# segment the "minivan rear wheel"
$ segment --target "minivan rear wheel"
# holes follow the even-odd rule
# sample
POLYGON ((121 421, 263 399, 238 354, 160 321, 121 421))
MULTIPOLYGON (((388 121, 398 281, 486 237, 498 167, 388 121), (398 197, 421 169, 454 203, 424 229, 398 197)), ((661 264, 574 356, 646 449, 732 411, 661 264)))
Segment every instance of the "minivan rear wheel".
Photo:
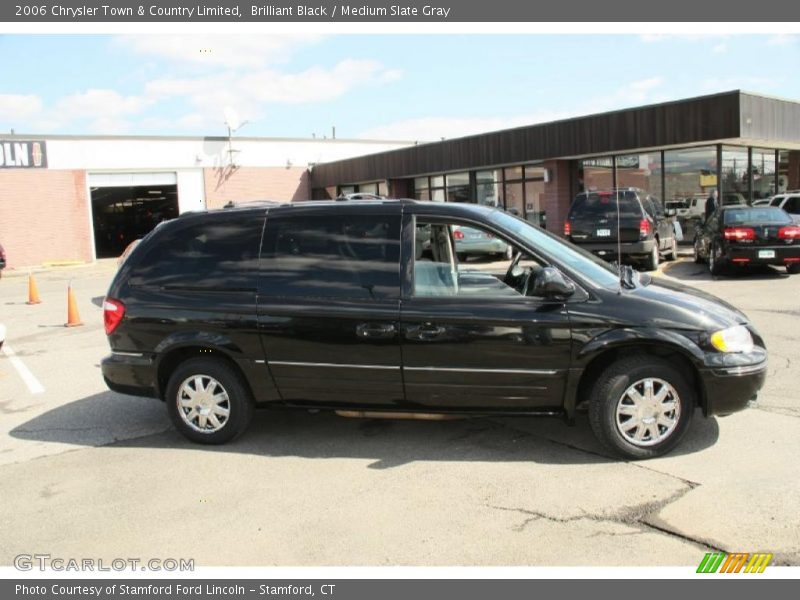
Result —
POLYGON ((626 357, 613 363, 602 372, 595 382, 590 395, 589 410, 590 424, 597 438, 611 451, 626 458, 643 459, 662 455, 673 449, 686 432, 692 419, 696 402, 695 392, 681 371, 664 359, 647 355, 626 357))
POLYGON ((165 396, 170 417, 176 428, 186 437, 192 441, 207 444, 219 444, 226 443, 242 433, 249 426, 253 413, 253 400, 248 388, 243 384, 240 377, 229 365, 218 359, 204 357, 190 359, 178 366, 169 379, 165 396))

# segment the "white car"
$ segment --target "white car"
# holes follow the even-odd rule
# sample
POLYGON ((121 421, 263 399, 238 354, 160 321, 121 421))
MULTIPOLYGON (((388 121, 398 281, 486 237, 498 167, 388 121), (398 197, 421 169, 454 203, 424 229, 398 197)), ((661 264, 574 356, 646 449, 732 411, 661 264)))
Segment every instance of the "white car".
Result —
POLYGON ((770 206, 775 206, 781 208, 789 214, 795 222, 800 222, 800 191, 791 191, 773 196, 770 202, 770 206))

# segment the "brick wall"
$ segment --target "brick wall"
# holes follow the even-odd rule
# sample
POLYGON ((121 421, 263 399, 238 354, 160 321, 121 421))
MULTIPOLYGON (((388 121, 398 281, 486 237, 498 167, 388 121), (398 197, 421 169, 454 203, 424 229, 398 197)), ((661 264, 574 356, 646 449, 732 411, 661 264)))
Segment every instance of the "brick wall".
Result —
POLYGON ((227 168, 204 168, 204 177, 207 208, 220 208, 229 201, 266 200, 297 201, 311 199, 311 193, 307 169, 303 167, 239 167, 234 169, 227 168))
POLYGON ((2 169, 0 173, 0 240, 6 251, 9 268, 36 266, 49 261, 91 261, 93 241, 89 223, 89 211, 86 189, 86 171, 35 169, 2 169))
POLYGON ((547 217, 547 230, 560 235, 563 231, 563 225, 568 213, 572 198, 571 189, 569 161, 565 160, 553 160, 544 162, 544 167, 550 171, 550 181, 545 184, 544 201, 547 217))
POLYGON ((800 189, 800 151, 791 151, 789 154, 788 179, 788 189, 793 190, 800 189))

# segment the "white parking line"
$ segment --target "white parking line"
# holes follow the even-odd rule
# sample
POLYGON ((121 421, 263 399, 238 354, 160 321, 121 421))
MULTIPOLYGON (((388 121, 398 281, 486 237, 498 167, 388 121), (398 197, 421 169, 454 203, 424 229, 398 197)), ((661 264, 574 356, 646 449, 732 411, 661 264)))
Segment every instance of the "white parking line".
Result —
POLYGON ((12 348, 5 342, 2 347, 2 351, 9 359, 11 363, 16 369, 20 376, 27 386, 31 394, 38 394, 42 393, 46 390, 31 372, 20 358, 16 356, 16 355, 12 348))

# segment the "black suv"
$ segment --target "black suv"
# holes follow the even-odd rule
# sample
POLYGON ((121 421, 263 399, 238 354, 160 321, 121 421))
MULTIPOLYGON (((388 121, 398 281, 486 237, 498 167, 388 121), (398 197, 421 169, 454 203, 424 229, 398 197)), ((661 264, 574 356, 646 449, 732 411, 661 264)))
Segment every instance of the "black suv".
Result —
POLYGON ((105 326, 112 352, 102 363, 102 373, 111 390, 163 399, 176 428, 196 442, 223 443, 245 430, 257 405, 333 409, 349 416, 560 415, 571 421, 580 405, 588 408, 591 426, 601 441, 622 456, 641 458, 662 454, 674 446, 685 432, 698 405, 707 416, 743 410, 765 382, 767 356, 763 341, 740 311, 707 294, 625 269, 618 271, 603 261, 506 212, 476 205, 389 200, 309 202, 234 208, 183 215, 158 227, 134 249, 113 280, 104 303, 105 326), (458 262, 454 230, 466 226, 502 239, 513 248, 512 259, 458 262))
POLYGON ((657 269, 662 253, 667 260, 674 260, 677 256, 677 243, 673 220, 677 212, 673 209, 665 211, 659 199, 637 188, 627 188, 618 190, 581 192, 575 198, 564 226, 564 235, 570 241, 607 260, 623 260, 641 262, 648 271, 657 269), (617 209, 619 203, 619 222, 617 209))

